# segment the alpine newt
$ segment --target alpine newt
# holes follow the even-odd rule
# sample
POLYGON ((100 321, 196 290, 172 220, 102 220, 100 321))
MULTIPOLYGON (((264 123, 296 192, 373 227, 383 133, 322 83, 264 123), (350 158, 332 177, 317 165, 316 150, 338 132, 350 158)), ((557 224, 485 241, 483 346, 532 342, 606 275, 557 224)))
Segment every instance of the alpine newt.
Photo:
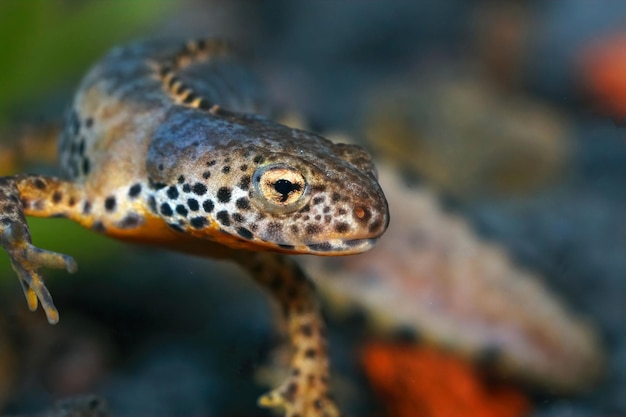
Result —
POLYGON ((235 260, 278 300, 285 315, 294 352, 286 382, 258 400, 262 406, 284 406, 287 417, 335 416, 340 413, 328 394, 328 359, 325 333, 310 279, 287 254, 346 255, 368 251, 387 228, 389 218, 388 207, 369 154, 357 146, 333 143, 317 135, 270 121, 255 80, 239 65, 227 43, 218 40, 172 41, 143 41, 113 50, 86 75, 79 87, 67 116, 60 138, 59 155, 66 179, 37 175, 18 175, 0 178, 0 238, 24 290, 29 308, 34 311, 40 302, 49 322, 55 324, 60 317, 38 271, 39 267, 78 269, 72 257, 34 247, 24 215, 68 218, 96 232, 126 241, 147 244, 207 257, 235 260))

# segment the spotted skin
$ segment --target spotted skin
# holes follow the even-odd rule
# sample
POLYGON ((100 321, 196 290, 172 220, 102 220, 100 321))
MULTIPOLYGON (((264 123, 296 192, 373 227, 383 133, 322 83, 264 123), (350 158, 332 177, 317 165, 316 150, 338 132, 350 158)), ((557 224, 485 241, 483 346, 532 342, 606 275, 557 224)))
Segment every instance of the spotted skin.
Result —
POLYGON ((312 282, 291 258, 261 251, 253 254, 242 252, 238 255, 245 257, 245 262, 239 261, 256 279, 263 286, 270 289, 281 305, 285 314, 290 341, 295 351, 290 364, 289 376, 280 386, 259 399, 259 404, 268 407, 285 406, 287 416, 340 416, 339 412, 333 401, 328 396, 328 385, 329 373, 325 326, 319 315, 312 282))
POLYGON ((334 144, 319 136, 271 122, 256 80, 238 64, 226 43, 214 40, 184 42, 170 41, 141 42, 113 50, 84 77, 67 115, 59 146, 60 160, 67 180, 28 174, 0 178, 0 238, 21 281, 31 311, 41 303, 50 323, 58 322, 58 313, 38 271, 40 267, 76 269, 75 261, 69 256, 33 247, 24 215, 69 218, 98 233, 131 242, 148 244, 208 257, 234 260, 274 296, 282 307, 294 351, 290 375, 282 385, 260 399, 261 406, 283 406, 287 417, 339 416, 338 409, 328 395, 328 359, 324 324, 319 314, 312 282, 286 254, 348 255, 369 250, 386 229, 389 217, 386 200, 376 179, 375 169, 368 154, 354 145, 334 144))

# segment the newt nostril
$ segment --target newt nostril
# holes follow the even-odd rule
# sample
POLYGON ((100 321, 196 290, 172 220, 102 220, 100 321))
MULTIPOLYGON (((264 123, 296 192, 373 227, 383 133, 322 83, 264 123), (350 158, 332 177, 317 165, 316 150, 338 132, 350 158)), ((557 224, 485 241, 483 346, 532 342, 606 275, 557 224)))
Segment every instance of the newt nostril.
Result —
POLYGON ((356 221, 360 223, 365 224, 368 222, 371 217, 371 213, 370 209, 364 206, 356 206, 353 210, 353 215, 356 221))

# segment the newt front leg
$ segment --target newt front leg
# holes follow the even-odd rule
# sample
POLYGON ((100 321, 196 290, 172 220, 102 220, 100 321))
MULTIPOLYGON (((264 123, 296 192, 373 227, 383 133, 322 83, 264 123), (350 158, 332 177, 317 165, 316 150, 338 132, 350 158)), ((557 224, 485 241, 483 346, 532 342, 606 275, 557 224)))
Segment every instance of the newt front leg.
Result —
POLYGON ((335 404, 328 396, 329 366, 325 326, 320 314, 312 282, 295 262, 282 255, 267 253, 249 253, 243 252, 238 255, 236 260, 244 269, 248 270, 256 281, 268 290, 279 303, 287 323, 290 342, 294 351, 290 366, 290 374, 281 386, 259 398, 259 405, 266 407, 285 407, 286 417, 338 417, 340 414, 335 404))
POLYGON ((58 323, 59 315, 53 303, 52 298, 37 270, 42 267, 61 269, 65 268, 69 272, 74 273, 77 269, 77 264, 70 256, 38 248, 32 244, 30 233, 25 217, 25 203, 43 216, 52 216, 56 214, 64 214, 64 210, 53 210, 43 198, 52 197, 64 183, 54 179, 31 175, 22 175, 11 177, 0 177, 0 243, 9 255, 12 267, 17 274, 24 292, 30 310, 34 311, 40 302, 46 314, 48 321, 52 324, 58 323), (51 183, 55 184, 55 192, 47 185, 51 183), (27 195, 34 198, 28 200, 27 195))

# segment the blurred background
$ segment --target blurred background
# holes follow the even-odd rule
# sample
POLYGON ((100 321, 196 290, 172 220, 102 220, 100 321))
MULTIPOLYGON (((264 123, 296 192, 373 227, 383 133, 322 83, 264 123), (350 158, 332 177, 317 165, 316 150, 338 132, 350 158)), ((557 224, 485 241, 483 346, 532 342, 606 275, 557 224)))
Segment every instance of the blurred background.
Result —
MULTIPOLYGON (((267 86, 267 95, 285 119, 329 136, 359 143, 374 153, 393 215, 389 232, 372 253, 341 259, 303 259, 319 286, 329 326, 335 395, 347 416, 517 416, 562 417, 626 415, 625 266, 626 138, 626 3, 620 0, 502 1, 473 0, 363 1, 274 0, 265 2, 208 0, 107 2, 29 0, 0 3, 0 176, 20 171, 56 173, 53 137, 78 81, 92 63, 113 46, 139 38, 216 36, 232 39, 267 86)), ((276 379, 274 349, 281 340, 270 299, 232 265, 116 243, 63 220, 30 219, 34 242, 40 247, 73 255, 80 265, 77 275, 45 270, 46 282, 61 313, 61 323, 49 327, 42 312, 30 313, 6 256, 0 256, 0 411, 8 415, 31 415, 49 408, 60 399, 94 392, 107 401, 111 416, 269 416, 254 402, 276 379)))

